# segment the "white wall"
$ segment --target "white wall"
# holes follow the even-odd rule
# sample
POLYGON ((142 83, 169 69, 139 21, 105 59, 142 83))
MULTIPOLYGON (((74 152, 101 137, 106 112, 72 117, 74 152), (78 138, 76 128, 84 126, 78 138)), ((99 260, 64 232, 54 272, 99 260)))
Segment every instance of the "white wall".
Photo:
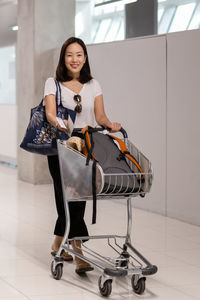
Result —
POLYGON ((1 131, 0 146, 1 144, 0 151, 0 161, 5 161, 15 163, 17 162, 17 105, 5 105, 1 104, 0 107, 0 127, 1 131))

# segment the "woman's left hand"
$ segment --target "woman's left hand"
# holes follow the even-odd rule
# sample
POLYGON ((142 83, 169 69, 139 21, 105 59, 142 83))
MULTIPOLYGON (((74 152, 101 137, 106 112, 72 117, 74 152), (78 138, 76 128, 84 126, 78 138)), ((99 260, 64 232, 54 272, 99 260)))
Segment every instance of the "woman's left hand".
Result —
POLYGON ((112 122, 110 126, 109 126, 111 130, 112 133, 117 132, 121 129, 121 124, 116 122, 112 122))

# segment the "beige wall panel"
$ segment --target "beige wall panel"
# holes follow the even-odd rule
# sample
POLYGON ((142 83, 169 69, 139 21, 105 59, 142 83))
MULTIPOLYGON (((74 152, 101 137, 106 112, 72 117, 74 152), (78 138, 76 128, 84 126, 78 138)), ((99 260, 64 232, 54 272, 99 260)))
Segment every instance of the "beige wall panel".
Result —
POLYGON ((200 210, 199 192, 200 182, 200 91, 199 77, 200 63, 199 55, 200 43, 200 30, 195 30, 186 32, 167 34, 167 50, 168 72, 167 80, 168 84, 167 93, 168 97, 167 124, 167 214, 178 219, 200 225, 200 218, 199 214, 200 210))
POLYGON ((151 193, 146 195, 145 199, 138 197, 134 199, 135 206, 159 213, 165 214, 166 200, 166 97, 166 41, 164 36, 141 39, 134 39, 118 42, 88 46, 89 57, 94 77, 99 80, 103 90, 106 111, 111 120, 121 122, 123 127, 127 130, 131 141, 149 158, 153 166, 155 176, 151 193))

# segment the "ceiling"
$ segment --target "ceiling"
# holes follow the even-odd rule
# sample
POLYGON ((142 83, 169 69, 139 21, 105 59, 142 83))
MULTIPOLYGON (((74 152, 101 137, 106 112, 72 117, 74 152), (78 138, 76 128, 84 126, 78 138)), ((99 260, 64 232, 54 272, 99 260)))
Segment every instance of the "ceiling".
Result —
POLYGON ((3 47, 15 44, 17 40, 17 31, 12 31, 11 28, 12 25, 16 25, 17 23, 17 1, 15 0, 0 0, 0 47, 3 47))

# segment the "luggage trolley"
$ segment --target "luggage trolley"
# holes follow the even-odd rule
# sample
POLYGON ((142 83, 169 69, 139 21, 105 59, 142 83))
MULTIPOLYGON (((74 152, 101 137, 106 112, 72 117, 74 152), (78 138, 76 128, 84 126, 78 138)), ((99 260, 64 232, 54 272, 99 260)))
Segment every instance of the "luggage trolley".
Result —
MULTIPOLYGON (((131 243, 132 209, 131 198, 138 196, 144 197, 150 190, 152 185, 153 175, 151 164, 149 160, 129 141, 125 130, 121 128, 121 133, 129 151, 136 159, 144 172, 139 174, 137 168, 130 161, 129 164, 133 173, 113 174, 105 174, 99 164, 96 165, 96 183, 97 199, 124 199, 127 203, 127 231, 126 235, 99 235, 84 237, 76 237, 70 240, 68 237, 70 225, 70 219, 68 202, 73 201, 87 201, 93 199, 92 188, 92 160, 86 167, 86 157, 81 153, 67 145, 66 142, 59 140, 57 142, 60 167, 64 199, 64 204, 66 216, 66 230, 60 248, 51 264, 51 272, 54 279, 61 279, 63 271, 63 259, 61 255, 63 250, 73 254, 101 270, 102 274, 99 278, 98 284, 99 290, 101 295, 106 297, 110 295, 112 290, 112 283, 113 277, 131 276, 131 283, 133 290, 136 294, 142 294, 145 290, 145 286, 146 276, 157 273, 157 266, 151 264, 139 251, 135 249, 131 243), (98 253, 82 243, 82 249, 84 256, 74 251, 70 246, 70 241, 85 240, 85 239, 92 240, 98 239, 107 240, 107 242, 117 256, 116 258, 106 257, 98 253), (134 182, 130 191, 130 181, 134 182), (139 188, 135 189, 135 186, 139 184, 139 188), (124 188, 124 183, 127 184, 127 188, 124 188), (119 186, 121 181, 121 188, 119 186)), ((102 128, 98 128, 97 131, 102 131, 102 128)), ((82 129, 76 129, 77 132, 82 129)))

